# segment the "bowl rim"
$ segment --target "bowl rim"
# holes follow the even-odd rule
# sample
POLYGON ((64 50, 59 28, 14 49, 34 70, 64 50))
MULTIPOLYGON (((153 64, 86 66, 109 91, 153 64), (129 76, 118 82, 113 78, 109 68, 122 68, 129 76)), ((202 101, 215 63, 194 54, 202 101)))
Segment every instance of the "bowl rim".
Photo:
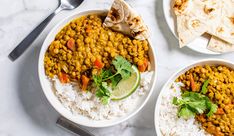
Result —
POLYGON ((185 66, 184 66, 175 72, 170 77, 166 82, 161 89, 157 98, 156 105, 155 103, 154 118, 154 122, 156 134, 157 136, 161 136, 160 130, 159 127, 159 119, 158 114, 159 116, 160 107, 159 107, 162 100, 162 96, 164 91, 162 90, 166 90, 168 87, 168 86, 172 84, 177 77, 186 71, 196 66, 202 65, 210 63, 215 65, 215 64, 219 65, 223 65, 228 67, 233 66, 232 70, 233 68, 234 70, 234 63, 229 60, 222 59, 208 58, 209 59, 204 59, 195 61, 190 63, 185 66), (229 65, 231 66, 226 66, 229 65))
MULTIPOLYGON (((43 47, 49 45, 46 45, 47 41, 52 37, 53 33, 58 31, 65 26, 64 24, 66 21, 66 24, 73 20, 75 16, 80 17, 84 15, 86 15, 94 13, 104 13, 108 11, 107 9, 101 9, 103 10, 97 9, 99 10, 86 10, 81 12, 77 12, 70 15, 60 21, 50 30, 45 39, 40 49, 40 52, 38 60, 38 75, 41 86, 44 94, 52 107, 61 115, 71 121, 79 125, 96 128, 109 127, 123 122, 129 119, 137 114, 145 105, 148 101, 152 94, 154 90, 157 79, 158 74, 157 73, 158 69, 156 53, 152 43, 150 37, 147 39, 149 43, 149 47, 150 47, 152 53, 152 57, 154 62, 155 67, 154 70, 155 70, 153 75, 151 79, 151 81, 153 81, 151 86, 146 95, 147 95, 141 104, 139 104, 140 106, 134 110, 128 113, 131 113, 128 115, 122 116, 122 119, 116 120, 110 123, 106 124, 102 123, 103 124, 93 124, 89 122, 90 123, 82 123, 78 120, 74 118, 72 118, 76 115, 68 116, 70 115, 64 113, 61 107, 62 105, 63 104, 58 105, 50 98, 51 96, 46 89, 45 85, 43 83, 44 77, 43 79, 41 68, 42 66, 44 69, 44 56, 45 52, 43 52, 43 47)), ((53 96, 57 98, 55 95, 53 96)))

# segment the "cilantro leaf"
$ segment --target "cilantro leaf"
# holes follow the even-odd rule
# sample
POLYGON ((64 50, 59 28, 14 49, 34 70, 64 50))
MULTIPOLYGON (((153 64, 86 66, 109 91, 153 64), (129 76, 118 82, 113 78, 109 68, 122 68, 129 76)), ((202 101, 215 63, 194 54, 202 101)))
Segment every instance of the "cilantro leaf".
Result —
POLYGON ((98 75, 93 75, 93 79, 96 86, 99 87, 101 85, 102 81, 102 77, 98 75))
POLYGON ((176 97, 173 98, 173 103, 174 105, 181 106, 185 103, 187 102, 183 99, 179 99, 176 97))
POLYGON ((213 115, 215 113, 216 113, 218 106, 216 104, 210 103, 208 104, 210 104, 209 111, 206 115, 209 117, 213 115))
POLYGON ((185 106, 181 108, 180 109, 178 113, 178 116, 181 117, 185 118, 186 119, 190 118, 191 117, 195 116, 195 113, 192 111, 186 106, 185 106))
POLYGON ((105 96, 104 95, 101 99, 101 101, 103 105, 107 105, 109 102, 109 97, 105 96))
POLYGON ((96 91, 96 96, 99 97, 103 105, 104 103, 104 105, 108 104, 109 100, 110 94, 109 88, 107 82, 103 82, 103 78, 106 78, 112 75, 111 70, 102 70, 99 75, 94 75, 93 78, 94 82, 98 89, 96 91))
POLYGON ((132 70, 131 63, 129 62, 124 58, 120 56, 117 56, 112 62, 112 64, 116 67, 114 68, 118 71, 116 72, 119 73, 123 79, 126 79, 130 77, 132 72, 132 70))
POLYGON ((191 112, 195 115, 196 114, 202 114, 207 111, 208 111, 207 116, 210 116, 214 114, 212 113, 215 113, 217 109, 217 105, 212 103, 207 96, 203 95, 199 93, 193 92, 184 92, 181 99, 174 97, 172 103, 175 105, 179 106, 178 116, 180 117, 187 118, 191 116, 193 114, 189 113, 191 112))
POLYGON ((93 79, 95 84, 98 86, 100 86, 103 80, 104 79, 110 77, 112 74, 110 69, 108 70, 101 70, 100 74, 98 75, 93 75, 93 79))
POLYGON ((121 79, 126 79, 130 77, 133 70, 132 69, 132 65, 124 58, 120 56, 117 56, 112 62, 112 63, 114 66, 115 70, 114 69, 102 70, 101 71, 98 75, 94 75, 93 78, 94 82, 98 89, 96 91, 96 96, 99 97, 103 104, 107 104, 109 102, 109 98, 111 94, 110 93, 109 89, 108 84, 111 80, 112 88, 116 87, 118 83, 119 83, 121 79), (114 72, 116 73, 111 73, 114 72))
POLYGON ((198 93, 192 92, 186 91, 188 92, 184 92, 182 95, 182 98, 192 100, 192 101, 196 100, 200 100, 205 98, 206 96, 198 93))
POLYGON ((111 69, 107 69, 109 70, 103 70, 101 71, 101 75, 102 79, 108 78, 109 77, 113 75, 111 71, 111 69))
POLYGON ((188 106, 194 111, 197 113, 201 114, 205 112, 204 111, 207 109, 206 105, 206 101, 204 100, 200 100, 202 101, 188 102, 188 106))
POLYGON ((178 106, 179 105, 178 98, 177 97, 173 97, 173 101, 172 102, 173 104, 178 106))
POLYGON ((100 98, 103 104, 107 104, 105 103, 109 101, 105 100, 110 97, 110 93, 107 82, 102 82, 102 76, 105 76, 105 72, 102 74, 98 75, 94 75, 93 78, 94 82, 98 89, 96 91, 96 96, 100 98))
POLYGON ((108 87, 107 82, 102 82, 101 90, 102 88, 103 92, 104 90, 105 96, 110 96, 110 92, 108 87))
POLYGON ((110 78, 112 84, 112 88, 115 88, 119 82, 122 78, 121 75, 117 75, 112 78, 110 78))
POLYGON ((101 86, 99 86, 99 88, 96 92, 96 96, 99 97, 103 105, 104 103, 104 105, 108 104, 110 96, 110 91, 109 90, 106 82, 102 82, 101 86))
POLYGON ((101 89, 99 88, 96 92, 96 96, 98 97, 102 97, 105 96, 105 92, 101 89))
POLYGON ((97 97, 110 96, 110 92, 106 82, 102 82, 101 86, 97 87, 100 88, 96 91, 96 95, 97 97))
POLYGON ((202 87, 201 93, 204 94, 208 93, 207 92, 207 88, 209 83, 209 79, 205 81, 202 87))

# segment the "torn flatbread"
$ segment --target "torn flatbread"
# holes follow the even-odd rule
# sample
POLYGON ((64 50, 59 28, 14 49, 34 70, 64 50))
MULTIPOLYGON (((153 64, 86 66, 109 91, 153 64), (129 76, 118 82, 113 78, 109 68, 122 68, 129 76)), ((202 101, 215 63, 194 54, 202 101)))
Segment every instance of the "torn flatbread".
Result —
POLYGON ((191 0, 175 0, 174 3, 173 8, 176 15, 179 15, 186 14, 191 6, 192 5, 191 0))
POLYGON ((179 40, 180 47, 182 47, 188 44, 194 40, 198 37, 202 35, 210 29, 211 29, 212 24, 216 24, 221 21, 220 20, 219 15, 220 17, 221 13, 222 2, 219 0, 175 0, 174 9, 175 13, 177 16, 177 29, 179 40), (182 1, 181 5, 177 4, 180 3, 177 1, 182 1))
POLYGON ((143 40, 147 39, 149 36, 148 28, 147 27, 144 23, 142 19, 127 3, 122 0, 114 0, 113 4, 103 24, 106 27, 108 27, 114 30, 131 36, 136 39, 143 40))
POLYGON ((228 42, 232 44, 234 44, 234 0, 222 0, 223 5, 221 17, 220 16, 221 20, 220 23, 208 31, 208 33, 217 37, 224 40, 224 41, 228 42))
POLYGON ((203 34, 207 31, 207 28, 204 22, 202 22, 198 19, 196 18, 192 18, 187 16, 181 17, 183 16, 178 16, 177 19, 177 30, 178 34, 179 42, 180 47, 184 47, 185 46, 195 39, 203 34))
POLYGON ((207 49, 208 49, 212 51, 221 53, 234 52, 234 44, 231 44, 220 39, 214 36, 212 36, 207 47, 207 49))

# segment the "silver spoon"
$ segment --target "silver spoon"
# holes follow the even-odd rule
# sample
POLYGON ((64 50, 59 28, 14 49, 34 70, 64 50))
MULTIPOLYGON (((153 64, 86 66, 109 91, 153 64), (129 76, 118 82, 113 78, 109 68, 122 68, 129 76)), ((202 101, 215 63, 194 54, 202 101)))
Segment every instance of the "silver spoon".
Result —
POLYGON ((17 59, 32 43, 44 29, 47 25, 52 19, 53 17, 61 11, 64 10, 70 10, 74 9, 80 5, 84 0, 60 0, 59 5, 59 7, 51 14, 42 22, 22 41, 9 55, 8 57, 13 61, 17 59))

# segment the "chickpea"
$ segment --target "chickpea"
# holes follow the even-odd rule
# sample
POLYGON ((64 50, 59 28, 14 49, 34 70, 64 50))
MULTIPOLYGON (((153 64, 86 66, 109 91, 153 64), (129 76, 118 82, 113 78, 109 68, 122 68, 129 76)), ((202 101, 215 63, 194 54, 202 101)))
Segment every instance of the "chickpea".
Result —
POLYGON ((115 56, 120 55, 122 56, 134 64, 143 63, 144 58, 148 58, 148 53, 144 50, 148 48, 148 41, 141 41, 134 39, 129 38, 129 37, 118 32, 113 31, 110 29, 102 26, 103 21, 101 17, 97 15, 88 15, 76 19, 72 21, 59 32, 56 36, 54 40, 48 48, 47 53, 46 51, 44 62, 45 72, 47 76, 52 78, 59 73, 64 72, 73 80, 80 80, 81 75, 87 71, 87 70, 91 69, 89 77, 97 73, 97 69, 93 69, 93 64, 96 59, 100 59, 105 64, 104 67, 107 68, 111 66, 112 60, 115 56), (67 45, 67 41, 71 38, 75 39, 75 50, 70 50, 67 45), (87 28, 91 28, 89 30, 87 33, 87 28))
POLYGON ((59 48, 58 50, 57 48, 53 50, 55 54, 58 54, 59 52, 59 48))
POLYGON ((234 111, 234 107, 232 101, 234 97, 232 91, 234 87, 233 80, 229 79, 233 79, 234 75, 233 72, 231 77, 231 70, 232 72, 234 71, 229 68, 225 66, 224 66, 204 65, 206 66, 197 66, 189 70, 184 74, 180 76, 179 77, 179 78, 175 81, 184 83, 186 88, 190 89, 190 80, 189 76, 191 72, 194 76, 194 80, 199 91, 205 81, 205 80, 209 79, 210 81, 207 88, 208 90, 207 96, 218 105, 219 108, 223 110, 223 114, 221 111, 221 115, 217 114, 218 115, 215 114, 205 120, 205 123, 202 123, 202 127, 209 132, 212 127, 214 127, 217 132, 216 134, 219 135, 232 135, 234 132, 233 121, 234 111), (230 88, 230 83, 233 84, 230 88))

